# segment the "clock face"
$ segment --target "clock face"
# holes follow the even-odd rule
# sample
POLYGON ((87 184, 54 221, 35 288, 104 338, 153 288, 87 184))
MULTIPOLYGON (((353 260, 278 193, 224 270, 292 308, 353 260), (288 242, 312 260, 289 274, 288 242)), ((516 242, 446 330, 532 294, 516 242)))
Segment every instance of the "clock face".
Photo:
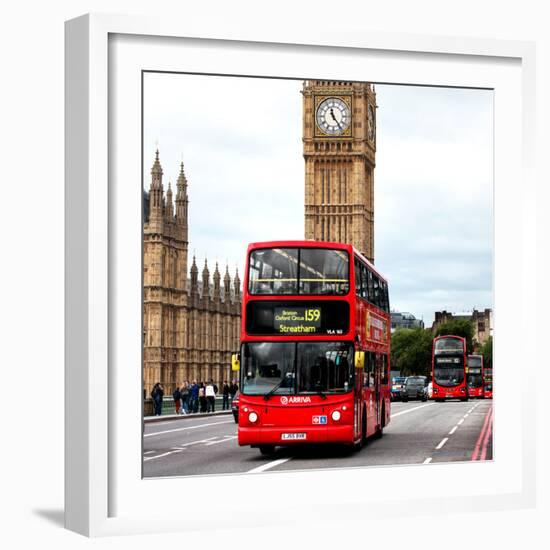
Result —
POLYGON ((321 102, 317 108, 316 117, 316 122, 318 127, 324 134, 337 136, 342 134, 349 128, 351 120, 351 115, 349 105, 341 99, 336 97, 329 97, 321 102))
POLYGON ((375 112, 373 104, 369 104, 368 111, 368 138, 370 141, 374 141, 375 135, 375 112))

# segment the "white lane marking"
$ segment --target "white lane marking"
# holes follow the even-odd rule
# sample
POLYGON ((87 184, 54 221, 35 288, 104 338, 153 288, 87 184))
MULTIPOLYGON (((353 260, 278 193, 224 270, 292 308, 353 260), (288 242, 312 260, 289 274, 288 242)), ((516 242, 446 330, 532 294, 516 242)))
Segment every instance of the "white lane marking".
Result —
POLYGON ((183 443, 179 446, 182 448, 193 445, 202 443, 206 443, 214 439, 216 439, 217 436, 213 436, 208 438, 207 438, 191 442, 187 443, 183 443))
POLYGON ((463 418, 467 418, 469 415, 467 412, 463 417, 463 418))
POLYGON ((150 451, 145 451, 144 454, 150 454, 156 451, 152 450, 148 450, 150 451))
POLYGON ((457 425, 461 425, 464 421, 464 418, 463 418, 459 420, 457 424, 457 425))
MULTIPOLYGON (((217 437, 215 436, 212 437, 188 443, 183 444, 178 447, 172 447, 172 450, 163 454, 158 455, 153 457, 145 457, 143 461, 148 461, 154 459, 164 457, 175 453, 179 453, 186 449, 186 447, 191 445, 208 442, 217 437)), ((148 454, 156 451, 148 451, 143 454, 148 454)))
POLYGON ((406 414, 425 407, 433 405, 433 403, 428 403, 430 404, 427 404, 416 407, 399 412, 392 415, 391 416, 390 418, 393 418, 400 415, 406 414))
POLYGON ((186 427, 178 428, 145 434, 143 437, 150 437, 160 435, 167 433, 196 429, 209 426, 215 425, 219 425, 229 423, 233 423, 233 420, 229 420, 225 421, 212 423, 209 423, 186 427))
POLYGON ((445 444, 448 440, 448 438, 444 438, 438 445, 436 448, 436 450, 441 449, 445 444))
POLYGON ((147 461, 152 460, 166 456, 171 454, 175 451, 171 451, 169 452, 155 456, 149 457, 144 458, 144 461, 147 461))
POLYGON ((450 431, 448 435, 451 435, 457 430, 458 426, 459 425, 455 426, 454 426, 451 431, 450 431))
POLYGON ((210 442, 205 444, 205 446, 210 446, 215 444, 222 443, 228 441, 230 441, 237 438, 237 436, 225 436, 225 438, 221 440, 217 441, 210 442))
POLYGON ((423 464, 427 464, 431 462, 432 460, 432 458, 430 457, 426 459, 423 463, 423 464))
POLYGON ((284 458, 275 460, 264 464, 260 466, 248 471, 247 473, 257 473, 265 471, 288 461, 292 457, 287 457, 289 458, 284 458))

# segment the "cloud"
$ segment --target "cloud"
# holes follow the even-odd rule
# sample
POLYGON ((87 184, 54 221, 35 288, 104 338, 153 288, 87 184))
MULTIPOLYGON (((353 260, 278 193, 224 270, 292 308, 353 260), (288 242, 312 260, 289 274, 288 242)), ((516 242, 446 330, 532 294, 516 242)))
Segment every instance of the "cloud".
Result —
MULTIPOLYGON (((492 91, 476 90, 377 85, 377 152, 375 176, 375 262, 390 282, 392 307, 422 317, 430 324, 435 310, 462 310, 492 306, 492 182, 493 174, 492 91)), ((243 269, 246 244, 263 240, 303 238, 304 219, 304 166, 302 154, 302 81, 147 73, 144 90, 144 180, 147 186, 157 140, 166 181, 176 181, 182 159, 189 182, 189 250, 204 258, 243 269)))

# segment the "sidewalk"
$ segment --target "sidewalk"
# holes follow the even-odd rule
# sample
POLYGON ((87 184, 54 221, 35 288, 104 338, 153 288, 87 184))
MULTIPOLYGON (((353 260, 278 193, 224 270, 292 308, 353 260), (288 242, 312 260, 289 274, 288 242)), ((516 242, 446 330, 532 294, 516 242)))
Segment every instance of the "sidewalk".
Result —
POLYGON ((231 409, 227 409, 208 413, 196 413, 182 414, 178 415, 174 413, 175 414, 166 414, 159 416, 145 416, 143 419, 145 423, 151 423, 156 422, 183 419, 189 419, 205 417, 220 416, 227 415, 232 413, 231 409))

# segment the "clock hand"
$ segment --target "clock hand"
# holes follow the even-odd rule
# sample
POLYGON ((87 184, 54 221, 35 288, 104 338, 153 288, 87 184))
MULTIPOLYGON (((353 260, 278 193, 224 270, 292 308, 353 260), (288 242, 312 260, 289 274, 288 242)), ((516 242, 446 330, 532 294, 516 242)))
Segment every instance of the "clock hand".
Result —
POLYGON ((330 108, 330 113, 333 119, 336 123, 339 129, 341 129, 340 123, 339 122, 336 118, 333 111, 333 108, 330 108))

